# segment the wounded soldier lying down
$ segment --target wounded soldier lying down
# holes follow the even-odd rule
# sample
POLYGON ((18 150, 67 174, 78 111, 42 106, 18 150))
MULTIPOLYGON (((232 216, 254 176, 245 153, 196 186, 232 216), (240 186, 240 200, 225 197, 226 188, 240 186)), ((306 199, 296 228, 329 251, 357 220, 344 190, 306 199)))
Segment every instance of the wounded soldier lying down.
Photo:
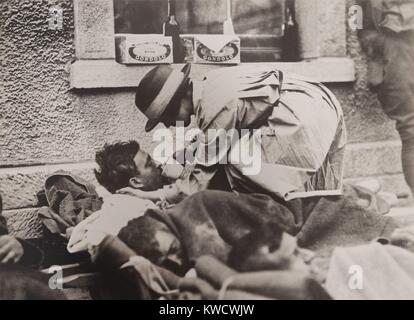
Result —
MULTIPOLYGON (((274 269, 282 266, 291 268, 292 263, 274 253, 279 249, 284 250, 286 243, 295 243, 287 248, 296 247, 296 242, 302 247, 314 250, 341 245, 365 243, 377 237, 389 235, 394 227, 390 220, 378 214, 374 194, 362 189, 344 185, 344 196, 303 199, 298 199, 287 202, 282 200, 278 201, 270 196, 261 194, 240 194, 209 190, 197 193, 183 200, 173 207, 158 207, 150 201, 139 199, 140 189, 151 191, 171 182, 162 176, 162 171, 146 153, 141 150, 136 142, 107 145, 104 150, 97 154, 97 161, 100 168, 96 173, 99 182, 113 193, 127 187, 134 189, 135 198, 117 194, 115 197, 125 197, 125 201, 137 200, 135 205, 131 203, 123 207, 135 208, 135 213, 130 214, 116 206, 109 210, 107 223, 97 223, 96 233, 99 234, 99 224, 103 234, 88 239, 92 240, 82 249, 97 247, 107 234, 117 236, 137 254, 158 265, 182 275, 195 265, 200 256, 210 255, 240 271, 274 269), (272 237, 261 238, 263 226, 276 226, 287 233, 286 238, 293 241, 271 242, 272 237), (243 243, 249 243, 256 240, 258 250, 240 250, 243 243), (295 240, 287 234, 296 236, 295 240), (122 222, 114 222, 119 218, 122 222)), ((73 232, 70 244, 76 244, 75 236, 85 231, 93 234, 94 227, 77 232, 85 226, 81 223, 73 232)))
POLYGON ((234 300, 281 299, 287 300, 298 299, 331 299, 315 278, 309 265, 308 258, 309 254, 303 250, 297 248, 293 237, 286 234, 276 224, 267 224, 256 231, 246 235, 233 248, 230 253, 229 266, 212 256, 203 256, 197 259, 194 267, 197 277, 191 272, 187 277, 181 277, 173 274, 164 268, 152 265, 144 258, 139 256, 116 237, 106 236, 94 254, 93 259, 107 275, 108 284, 115 289, 115 296, 125 299, 152 299, 159 298, 192 300, 197 299, 213 300, 218 299, 234 300))
MULTIPOLYGON (((120 142, 106 146, 96 154, 96 159, 99 169, 95 173, 98 182, 111 193, 117 193, 126 194, 156 202, 160 201, 166 204, 176 204, 187 196, 183 193, 178 197, 171 196, 171 190, 174 189, 174 184, 190 171, 192 166, 184 167, 177 163, 173 164, 169 162, 163 165, 157 164, 148 153, 141 149, 139 143, 135 141, 120 142)), ((310 209, 322 199, 336 200, 347 197, 347 202, 368 202, 367 207, 370 205, 369 196, 376 196, 381 186, 374 192, 363 187, 362 190, 358 190, 358 200, 354 197, 353 192, 350 196, 346 191, 349 185, 344 185, 341 196, 319 196, 295 199, 287 201, 274 194, 265 193, 260 186, 241 192, 250 194, 259 193, 268 195, 275 201, 289 208, 295 217, 295 222, 300 225, 304 222, 306 215, 305 208, 310 209)), ((208 184, 208 190, 232 191, 224 170, 217 170, 214 177, 208 184)), ((374 201, 378 211, 383 214, 387 213, 390 208, 389 202, 379 198, 374 201)), ((188 153, 188 149, 176 152, 173 157, 180 157, 179 153, 188 153)))
MULTIPOLYGON (((179 164, 170 164, 158 165, 148 153, 144 151, 136 141, 122 142, 109 145, 105 145, 103 149, 96 154, 96 162, 100 168, 94 172, 99 183, 112 193, 120 193, 132 195, 142 199, 148 199, 155 202, 160 200, 173 204, 182 200, 186 196, 176 197, 171 197, 170 193, 175 181, 179 181, 181 177, 186 175, 192 168, 183 167, 179 164)), ((387 213, 390 209, 389 205, 380 199, 371 199, 379 190, 374 192, 345 184, 342 191, 342 196, 311 197, 286 201, 274 195, 266 193, 275 201, 285 206, 291 210, 296 224, 295 229, 300 229, 312 209, 318 202, 328 200, 333 202, 339 199, 346 200, 347 205, 365 202, 368 209, 373 203, 376 210, 383 214, 387 213), (348 189, 360 189, 354 191, 348 189)), ((209 182, 208 189, 213 190, 232 191, 225 174, 224 170, 217 170, 213 179, 209 182)), ((244 193, 263 193, 263 189, 258 186, 244 193)), ((186 150, 177 152, 174 156, 180 158, 179 153, 187 153, 186 150)))
POLYGON ((118 204, 112 205, 108 202, 104 203, 102 210, 95 213, 75 227, 68 245, 69 252, 77 252, 98 245, 107 234, 117 236, 139 255, 148 259, 156 265, 163 266, 179 274, 184 273, 190 269, 198 258, 204 255, 211 255, 226 263, 229 253, 233 245, 239 242, 246 235, 267 224, 272 223, 284 230, 292 231, 292 227, 295 223, 292 213, 284 206, 274 201, 268 196, 256 194, 252 195, 243 194, 237 195, 232 193, 208 190, 197 193, 187 198, 175 206, 164 209, 158 208, 147 200, 143 200, 123 195, 117 195, 116 198, 125 202, 122 206, 118 204))
MULTIPOLYGON (((129 204, 124 207, 131 208, 135 206, 135 213, 117 206, 106 212, 97 212, 75 228, 68 246, 74 252, 92 248, 92 252, 107 235, 117 236, 138 255, 144 257, 153 263, 181 275, 187 272, 201 256, 210 255, 240 271, 249 270, 263 270, 269 268, 268 260, 257 258, 256 253, 242 250, 244 246, 239 243, 262 243, 264 252, 269 254, 272 262, 279 261, 277 255, 273 257, 275 250, 290 243, 289 248, 296 248, 296 242, 302 247, 314 249, 352 244, 365 243, 377 237, 388 235, 393 226, 387 219, 371 211, 357 205, 351 206, 343 199, 331 200, 316 204, 313 209, 303 208, 304 212, 309 210, 309 217, 303 225, 296 222, 292 210, 265 195, 255 194, 250 195, 208 190, 192 195, 173 207, 160 209, 146 200, 120 195, 129 204), (278 238, 264 237, 263 226, 274 226, 286 232, 285 241, 277 242, 278 238), (295 239, 290 235, 297 235, 295 239)), ((275 264, 286 265, 283 261, 275 264)), ((354 189, 348 189, 347 195, 354 189)))

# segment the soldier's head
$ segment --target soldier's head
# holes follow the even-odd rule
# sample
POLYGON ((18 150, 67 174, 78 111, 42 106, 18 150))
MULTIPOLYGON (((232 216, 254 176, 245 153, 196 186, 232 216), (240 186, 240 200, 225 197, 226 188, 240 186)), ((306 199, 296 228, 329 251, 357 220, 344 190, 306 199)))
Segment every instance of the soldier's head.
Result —
POLYGON ((131 187, 137 189, 141 189, 145 191, 152 191, 160 188, 164 185, 165 180, 162 176, 162 170, 154 161, 148 153, 141 149, 137 141, 129 141, 127 142, 119 142, 112 144, 105 144, 102 150, 96 153, 96 161, 99 167, 94 173, 99 183, 112 193, 114 193, 122 188, 131 187))
POLYGON ((144 257, 156 265, 161 266, 177 274, 182 275, 187 271, 187 263, 181 242, 178 238, 165 222, 161 221, 155 217, 149 211, 143 216, 129 221, 128 225, 121 230, 118 235, 120 239, 140 256, 144 257))

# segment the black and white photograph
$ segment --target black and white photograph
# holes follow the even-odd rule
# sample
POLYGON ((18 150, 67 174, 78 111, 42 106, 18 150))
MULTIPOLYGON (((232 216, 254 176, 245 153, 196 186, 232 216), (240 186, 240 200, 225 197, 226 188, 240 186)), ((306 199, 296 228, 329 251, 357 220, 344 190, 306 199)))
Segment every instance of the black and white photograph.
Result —
POLYGON ((199 317, 215 316, 249 318, 262 314, 260 302, 271 300, 414 300, 414 0, 0 0, 0 300, 133 300, 157 302, 150 318, 199 317))

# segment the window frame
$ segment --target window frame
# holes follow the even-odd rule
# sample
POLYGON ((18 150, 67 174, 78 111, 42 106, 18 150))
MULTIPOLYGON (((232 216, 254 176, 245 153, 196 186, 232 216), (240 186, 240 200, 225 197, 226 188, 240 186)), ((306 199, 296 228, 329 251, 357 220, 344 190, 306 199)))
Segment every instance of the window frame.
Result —
MULTIPOLYGON (((120 88, 135 87, 139 81, 154 65, 120 65, 115 60, 115 40, 114 11, 113 0, 74 0, 74 29, 76 61, 71 64, 70 75, 70 84, 72 89, 112 88, 120 88)), ((301 32, 304 38, 314 40, 305 42, 302 49, 304 60, 300 62, 290 63, 280 62, 272 63, 252 62, 243 64, 263 64, 272 65, 285 72, 300 74, 320 82, 351 82, 355 80, 355 69, 353 59, 346 57, 346 0, 296 0, 298 8, 297 16, 304 12, 302 19, 303 27, 301 32), (337 31, 339 35, 329 35, 330 27, 325 25, 332 22, 341 24, 337 31), (331 12, 325 11, 328 6, 337 13, 337 17, 333 17, 331 12), (330 44, 329 49, 325 48, 326 44, 330 44), (314 9, 314 14, 308 14, 314 9), (315 14, 320 18, 315 20, 315 14), (325 30, 319 36, 320 30, 325 30), (339 16, 340 22, 336 21, 339 16), (318 10, 324 8, 323 12, 318 10)), ((193 64, 191 77, 200 78, 208 71, 217 68, 226 67, 222 65, 209 65, 193 64)), ((178 68, 183 66, 174 64, 173 67, 178 68)))

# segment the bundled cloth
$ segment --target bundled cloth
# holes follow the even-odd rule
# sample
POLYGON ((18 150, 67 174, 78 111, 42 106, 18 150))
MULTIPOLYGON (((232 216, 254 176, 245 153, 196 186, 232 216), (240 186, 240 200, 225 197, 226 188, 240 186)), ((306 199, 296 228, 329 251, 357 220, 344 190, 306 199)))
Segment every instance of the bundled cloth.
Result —
POLYGON ((71 234, 67 248, 69 252, 73 253, 85 251, 99 245, 104 238, 108 235, 117 236, 122 229, 127 226, 130 221, 143 216, 148 209, 155 209, 157 208, 153 202, 126 195, 120 195, 116 194, 105 198, 105 202, 102 206, 101 210, 97 211, 78 224, 74 228, 71 234))
POLYGON ((391 217, 386 215, 389 211, 390 207, 384 208, 383 200, 379 195, 378 190, 371 190, 365 186, 345 184, 343 190, 344 195, 340 197, 324 197, 316 200, 308 209, 308 213, 305 218, 300 230, 297 235, 298 245, 323 254, 330 255, 334 249, 339 246, 355 246, 365 244, 379 237, 389 237, 398 226, 395 220, 391 217))
POLYGON ((66 230, 75 226, 93 213, 101 208, 102 204, 102 200, 98 195, 93 185, 76 176, 64 171, 59 171, 46 179, 44 189, 49 208, 42 208, 39 215, 47 229, 53 234, 66 234, 66 230))

